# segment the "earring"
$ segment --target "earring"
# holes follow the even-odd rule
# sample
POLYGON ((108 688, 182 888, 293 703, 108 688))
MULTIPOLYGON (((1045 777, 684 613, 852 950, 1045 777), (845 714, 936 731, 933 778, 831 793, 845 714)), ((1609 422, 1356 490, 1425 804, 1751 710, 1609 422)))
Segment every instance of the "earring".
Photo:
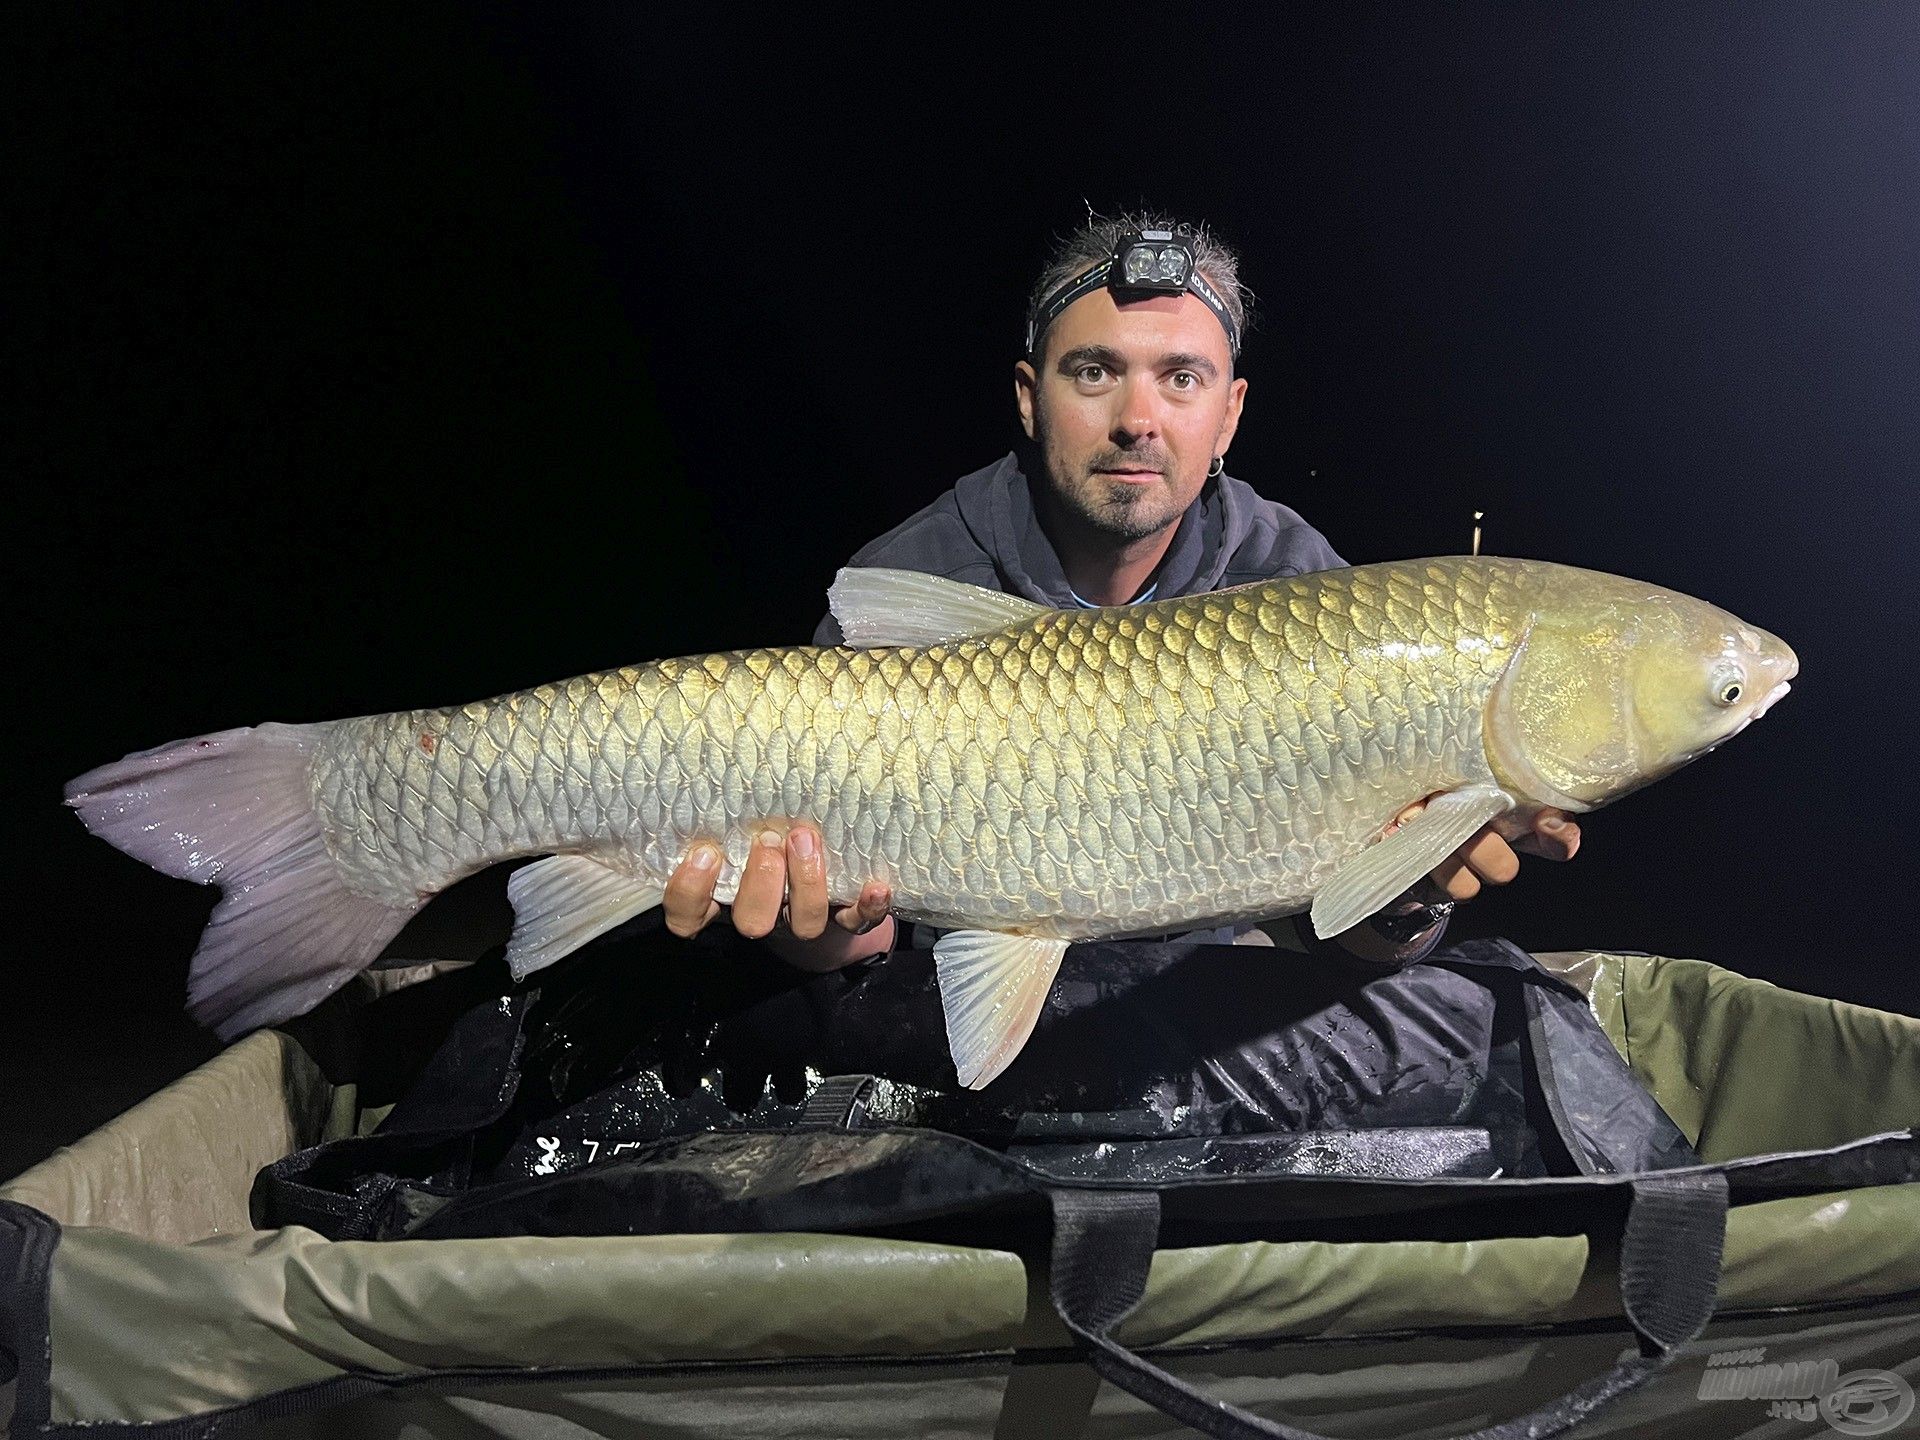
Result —
POLYGON ((1216 478, 1224 471, 1224 456, 1215 456, 1207 473, 1208 478, 1216 478))

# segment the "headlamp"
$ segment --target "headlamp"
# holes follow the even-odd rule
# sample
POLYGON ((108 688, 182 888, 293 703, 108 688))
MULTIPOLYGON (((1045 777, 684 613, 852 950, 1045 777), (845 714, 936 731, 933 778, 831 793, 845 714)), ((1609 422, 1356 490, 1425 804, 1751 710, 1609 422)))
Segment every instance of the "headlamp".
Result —
POLYGON ((1147 295, 1192 293, 1211 309, 1225 329, 1231 354, 1237 357, 1240 346, 1239 328, 1218 292, 1198 273, 1191 241, 1166 230, 1147 230, 1122 236, 1110 257, 1064 283, 1045 299, 1029 322, 1025 346, 1029 357, 1037 360, 1041 338, 1054 319, 1076 300, 1104 286, 1113 292, 1119 304, 1147 295))

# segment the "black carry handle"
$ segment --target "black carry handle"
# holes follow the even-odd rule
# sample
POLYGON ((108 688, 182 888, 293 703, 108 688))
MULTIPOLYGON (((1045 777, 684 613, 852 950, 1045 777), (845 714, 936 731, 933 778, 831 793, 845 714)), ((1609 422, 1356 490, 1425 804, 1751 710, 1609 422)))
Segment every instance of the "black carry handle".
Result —
MULTIPOLYGON (((1625 1314, 1641 1342, 1641 1353, 1532 1412, 1463 1437, 1459 1440, 1539 1440, 1565 1432, 1617 1397, 1639 1386, 1667 1365, 1677 1350, 1703 1332, 1716 1303, 1728 1200, 1727 1179, 1719 1172, 1654 1175, 1635 1180, 1619 1258, 1620 1288, 1625 1314)), ((1155 1192, 1058 1189, 1050 1192, 1054 1221, 1051 1285, 1054 1306, 1101 1376, 1195 1430, 1225 1440, 1324 1440, 1320 1436, 1206 1397, 1199 1389, 1116 1342, 1109 1332, 1141 1301, 1158 1235, 1161 1206, 1155 1192)))

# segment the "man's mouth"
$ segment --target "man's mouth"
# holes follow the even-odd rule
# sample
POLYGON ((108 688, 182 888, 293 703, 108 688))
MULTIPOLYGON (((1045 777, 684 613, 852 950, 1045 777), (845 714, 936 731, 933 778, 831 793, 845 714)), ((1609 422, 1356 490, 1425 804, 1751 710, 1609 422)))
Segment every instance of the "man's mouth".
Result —
POLYGON ((1107 468, 1103 467, 1095 470, 1096 474, 1127 483, 1144 484, 1159 480, 1162 476, 1159 470, 1131 468, 1107 468))

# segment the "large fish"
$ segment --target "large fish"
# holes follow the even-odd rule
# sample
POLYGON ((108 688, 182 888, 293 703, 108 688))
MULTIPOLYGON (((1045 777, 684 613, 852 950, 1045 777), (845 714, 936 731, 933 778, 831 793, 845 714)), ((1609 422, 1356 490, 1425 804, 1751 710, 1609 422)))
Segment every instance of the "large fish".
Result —
POLYGON ((730 900, 755 833, 805 819, 823 831, 834 899, 849 902, 869 876, 889 882, 899 916, 948 928, 935 953, 954 1062, 963 1085, 986 1085, 1026 1043, 1067 944, 1311 911, 1318 934, 1337 934, 1390 902, 1488 822, 1519 826, 1545 805, 1583 813, 1651 782, 1735 735, 1785 693, 1798 661, 1783 641, 1705 603, 1638 581, 1521 559, 1445 557, 1330 571, 1132 606, 1070 612, 908 571, 843 570, 831 594, 849 646, 751 649, 628 667, 453 708, 220 732, 133 755, 74 780, 66 797, 92 831, 162 871, 224 890, 192 962, 190 1010, 225 1036, 303 1012, 365 966, 432 895, 493 862, 546 854, 511 877, 510 967, 521 978, 661 901, 665 880, 697 837, 725 847, 717 897, 730 900), (1438 794, 1413 821, 1390 825, 1408 803, 1438 794))

